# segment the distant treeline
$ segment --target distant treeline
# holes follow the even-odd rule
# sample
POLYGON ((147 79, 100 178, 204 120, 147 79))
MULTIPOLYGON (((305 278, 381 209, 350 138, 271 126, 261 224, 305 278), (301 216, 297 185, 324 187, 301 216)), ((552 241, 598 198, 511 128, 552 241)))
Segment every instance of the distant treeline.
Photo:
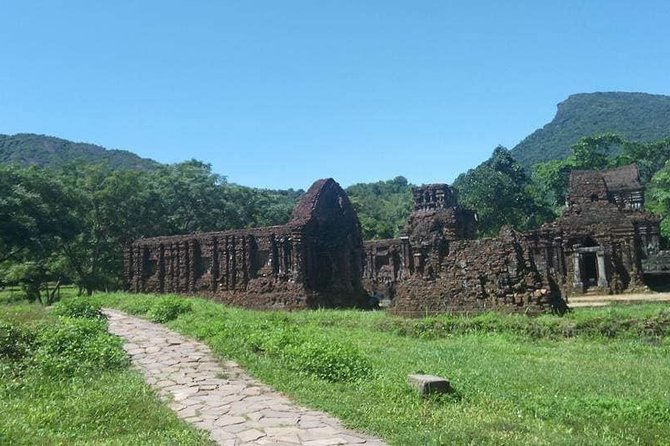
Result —
MULTIPOLYGON (((635 163, 639 166, 642 183, 647 186, 646 196, 648 209, 663 216, 667 215, 670 208, 670 165, 665 166, 670 157, 670 138, 650 143, 632 142, 611 133, 581 139, 571 147, 569 156, 564 159, 538 163, 528 172, 515 159, 510 151, 503 147, 497 147, 489 159, 457 177, 452 185, 457 189, 460 204, 477 212, 478 221, 477 230, 478 236, 495 236, 503 225, 508 225, 518 230, 534 229, 560 215, 564 207, 570 171, 600 169, 635 163)), ((392 180, 350 186, 347 191, 358 213, 365 237, 369 239, 380 239, 400 236, 404 228, 405 221, 411 210, 411 185, 402 176, 392 180)), ((670 222, 664 222, 662 228, 664 236, 670 236, 670 222)))
POLYGON ((97 165, 71 165, 62 168, 44 169, 33 167, 0 166, 0 281, 22 284, 30 299, 50 300, 54 291, 44 289, 47 282, 73 282, 84 292, 89 293, 96 289, 113 289, 121 286, 122 258, 124 247, 135 239, 160 235, 170 235, 256 226, 283 224, 288 220, 296 200, 302 191, 278 191, 248 188, 227 183, 224 178, 213 173, 208 165, 195 160, 182 163, 158 166, 149 171, 111 169, 97 165))
MULTIPOLYGON (((455 180, 454 185, 458 190, 461 204, 476 211, 478 216, 478 235, 483 236, 494 236, 504 224, 519 230, 532 229, 556 218, 564 209, 570 172, 574 170, 596 170, 636 163, 640 170, 642 184, 646 186, 646 208, 665 217, 670 209, 670 163, 670 138, 648 143, 632 142, 612 133, 582 138, 572 145, 568 158, 535 164, 530 172, 525 171, 506 148, 500 147, 495 149, 490 159, 461 175, 455 180)), ((670 236, 670 226, 665 221, 662 227, 664 237, 670 236)))
MULTIPOLYGON (((75 283, 83 294, 98 289, 117 289, 122 283, 122 254, 125 246, 137 238, 283 224, 287 222, 297 199, 303 191, 257 189, 230 184, 222 177, 212 172, 210 165, 193 160, 173 165, 159 165, 147 170, 111 168, 107 165, 76 163, 47 169, 0 165, 0 282, 22 285, 30 299, 48 302, 55 297, 54 287, 46 287, 47 283, 75 283)), ((569 175, 572 170, 606 168, 637 162, 645 186, 648 209, 665 217, 670 211, 670 138, 650 143, 631 142, 617 135, 607 134, 582 139, 572 146, 568 158, 536 164, 530 173, 524 170, 507 149, 498 146, 487 161, 459 176, 454 183, 462 205, 478 213, 478 236, 493 236, 505 224, 519 230, 532 229, 555 218, 563 209, 569 175)), ((403 176, 392 180, 352 185, 346 189, 356 210, 366 239, 394 238, 401 234, 412 206, 411 185, 403 176)), ((670 236, 670 222, 664 221, 661 228, 665 237, 670 236)))

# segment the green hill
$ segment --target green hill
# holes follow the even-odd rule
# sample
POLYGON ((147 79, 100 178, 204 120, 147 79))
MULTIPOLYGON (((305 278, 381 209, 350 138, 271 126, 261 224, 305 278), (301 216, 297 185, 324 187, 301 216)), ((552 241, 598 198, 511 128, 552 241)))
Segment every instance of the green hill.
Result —
POLYGON ((77 143, 55 137, 33 134, 26 134, 4 135, 0 134, 0 163, 5 164, 32 165, 43 167, 57 167, 76 162, 91 164, 104 164, 113 169, 135 169, 146 170, 156 167, 158 163, 150 159, 142 158, 135 154, 124 150, 109 150, 96 145, 84 143, 77 143))
POLYGON ((620 92, 598 92, 594 93, 572 95, 558 105, 558 110, 553 120, 527 137, 512 149, 513 156, 525 167, 544 161, 563 158, 569 154, 571 145, 577 142, 581 137, 607 133, 615 133, 629 140, 646 142, 659 140, 670 136, 670 96, 620 92))

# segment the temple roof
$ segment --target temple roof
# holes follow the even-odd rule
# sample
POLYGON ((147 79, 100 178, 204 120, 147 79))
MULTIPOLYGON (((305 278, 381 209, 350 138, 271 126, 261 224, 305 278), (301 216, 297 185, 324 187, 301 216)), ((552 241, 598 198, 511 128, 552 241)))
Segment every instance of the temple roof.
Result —
POLYGON ((605 170, 601 172, 602 175, 610 192, 614 192, 628 190, 642 189, 642 185, 640 181, 639 170, 635 164, 628 165, 616 168, 605 170))
POLYGON ((579 195, 583 192, 578 188, 584 188, 585 185, 590 185, 590 190, 603 182, 608 192, 612 193, 643 189, 639 176, 639 170, 635 164, 631 164, 624 166, 600 171, 590 170, 579 170, 571 172, 570 177, 570 195, 579 195))

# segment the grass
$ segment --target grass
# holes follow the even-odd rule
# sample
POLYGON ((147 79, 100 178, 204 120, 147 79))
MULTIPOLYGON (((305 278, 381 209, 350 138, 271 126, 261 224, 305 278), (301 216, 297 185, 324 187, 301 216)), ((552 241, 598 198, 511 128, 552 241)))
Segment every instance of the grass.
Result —
MULTIPOLYGON (((25 293, 20 286, 7 286, 0 289, 0 304, 21 303, 25 301, 25 293)), ((72 285, 60 285, 60 298, 65 299, 76 296, 77 292, 76 286, 72 285)), ((49 283, 52 288, 56 284, 49 283)))
MULTIPOLYGON (((302 404, 329 412, 342 420, 348 427, 370 433, 396 445, 487 444, 571 444, 596 445, 625 444, 670 444, 670 307, 663 304, 640 305, 578 310, 563 317, 549 315, 537 317, 491 313, 477 316, 443 316, 420 319, 403 319, 381 312, 323 310, 289 313, 252 311, 225 307, 210 301, 172 296, 116 294, 99 294, 87 300, 166 323, 169 327, 207 343, 219 357, 235 359, 254 375, 302 404), (405 382, 409 373, 429 373, 449 378, 455 391, 450 395, 421 398, 405 382)), ((202 444, 206 439, 180 422, 155 397, 136 373, 113 362, 100 373, 81 371, 66 379, 43 376, 38 365, 24 374, 4 375, 0 397, 0 444, 29 443, 37 437, 47 443, 110 444, 202 444)), ((56 311, 48 311, 39 306, 16 303, 0 305, 0 318, 16 326, 38 327, 46 321, 55 322, 55 314, 96 316, 79 301, 63 305, 56 311)), ((96 349, 83 351, 86 361, 97 361, 96 349)))
POLYGON ((0 417, 0 444, 96 444, 211 444, 203 433, 194 429, 179 419, 159 401, 138 372, 130 368, 118 339, 106 333, 104 321, 85 313, 80 306, 74 310, 84 314, 85 318, 58 316, 39 305, 14 302, 0 306, 0 417))
MULTIPOLYGON (((564 317, 546 315, 536 318, 516 315, 446 316, 408 321, 380 312, 322 310, 291 313, 260 312, 229 308, 206 300, 190 299, 191 305, 166 324, 171 328, 204 341, 221 357, 236 359, 255 376, 305 405, 326 411, 340 418, 347 426, 376 435, 395 445, 483 444, 670 444, 670 312, 668 305, 621 306, 602 309, 580 309, 564 317), (424 399, 415 394, 405 382, 409 373, 429 373, 449 378, 456 392, 449 395, 424 399)), ((118 294, 96 295, 98 301, 148 318, 173 297, 118 294)))

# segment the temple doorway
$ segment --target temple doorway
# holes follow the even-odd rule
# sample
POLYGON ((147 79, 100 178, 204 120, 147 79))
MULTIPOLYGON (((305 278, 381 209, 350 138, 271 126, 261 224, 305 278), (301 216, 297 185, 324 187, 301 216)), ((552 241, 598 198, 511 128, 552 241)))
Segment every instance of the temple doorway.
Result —
POLYGON ((588 252, 582 254, 583 266, 583 277, 582 281, 585 288, 592 287, 598 285, 598 271, 597 256, 595 252, 588 252))

